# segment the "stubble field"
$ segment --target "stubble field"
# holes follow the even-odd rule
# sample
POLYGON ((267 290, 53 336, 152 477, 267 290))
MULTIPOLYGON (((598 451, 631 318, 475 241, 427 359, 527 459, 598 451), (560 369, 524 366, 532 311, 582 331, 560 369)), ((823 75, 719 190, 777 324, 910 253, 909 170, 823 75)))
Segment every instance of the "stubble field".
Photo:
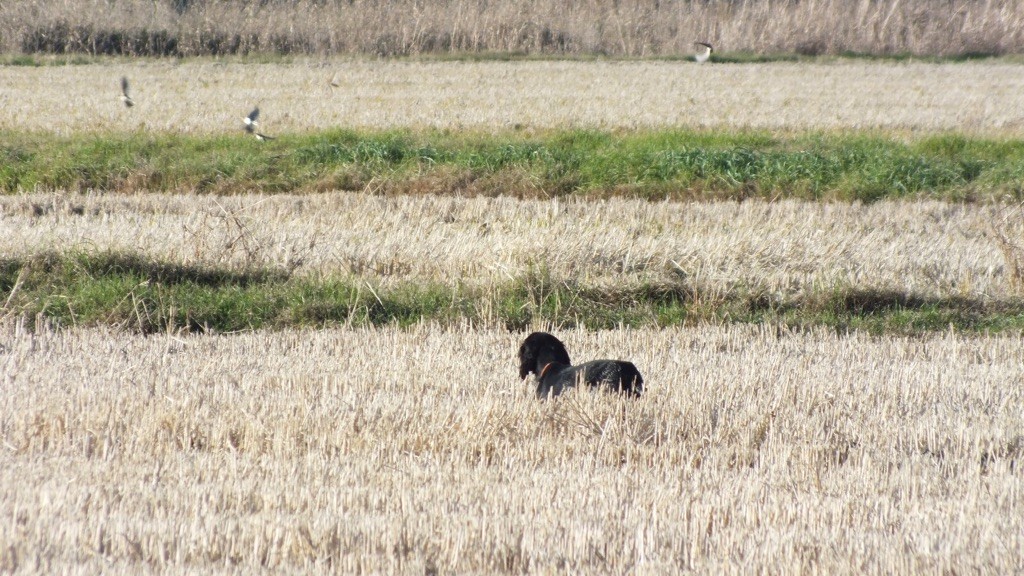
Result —
POLYGON ((327 193, 315 195, 246 195, 226 197, 151 194, 111 195, 32 194, 0 198, 0 210, 6 230, 0 241, 2 253, 19 258, 53 249, 136 253, 148 259, 205 268, 243 270, 252 267, 286 270, 297 276, 353 275, 383 286, 410 281, 486 287, 519 278, 540 265, 555 281, 573 280, 587 286, 623 288, 684 277, 714 291, 727 292, 738 284, 791 295, 832 287, 905 292, 927 297, 1010 298, 1018 292, 993 232, 995 223, 1013 237, 1024 237, 1024 220, 1013 207, 962 205, 930 201, 859 204, 788 201, 760 202, 673 203, 614 198, 605 200, 522 200, 510 198, 462 198, 431 195, 384 197, 360 193, 327 193))
MULTIPOLYGON (((646 395, 635 402, 580 391, 543 403, 516 376, 515 352, 526 331, 506 329, 499 321, 365 325, 216 334, 189 333, 174 326, 149 336, 101 324, 55 326, 42 317, 20 318, 18 283, 0 293, 0 571, 85 573, 306 571, 323 568, 343 573, 628 572, 1014 573, 1024 570, 1020 457, 1024 449, 1024 347, 1019 333, 928 332, 912 336, 721 322, 609 330, 558 329, 575 361, 604 357, 633 360, 647 379, 646 395)), ((625 198, 513 199, 447 195, 379 196, 368 190, 306 195, 80 194, 32 190, 0 199, 0 254, 13 263, 47 251, 126 252, 156 261, 220 270, 272 269, 305 278, 342 276, 381 290, 405 282, 490 288, 544 266, 553 281, 611 288, 684 280, 711 294, 752 288, 793 296, 835 286, 983 303, 1020 298, 1010 252, 994 236, 1024 237, 1024 223, 1015 204, 883 201, 868 205, 795 201, 657 203, 625 198)), ((250 106, 260 104, 268 133, 314 132, 331 127, 532 130, 582 126, 622 130, 682 125, 718 129, 877 131, 904 137, 948 131, 1012 139, 1024 132, 1020 66, 1004 63, 926 64, 837 63, 706 66, 665 62, 333 62, 274 63, 129 61, 64 67, 0 67, 0 129, 19 132, 235 134, 250 106), (127 111, 117 99, 120 75, 132 78, 137 106, 127 111)), ((550 319, 539 316, 527 329, 548 329, 550 319)))
POLYGON ((907 133, 949 131, 998 136, 1019 136, 1024 130, 1024 85, 1019 64, 1006 61, 947 63, 849 61, 794 63, 764 63, 699 66, 692 62, 616 61, 425 62, 358 59, 298 59, 277 63, 245 63, 213 60, 151 61, 112 60, 92 65, 0 67, 0 129, 41 130, 63 134, 139 130, 190 134, 239 133, 242 117, 259 104, 264 128, 269 135, 339 127, 380 129, 397 127, 494 130, 581 127, 617 129, 672 127, 781 130, 880 130, 907 133), (127 111, 119 100, 122 75, 129 77, 137 107, 127 111))
POLYGON ((632 357, 647 377, 647 395, 636 402, 583 393, 541 403, 515 376, 514 353, 520 335, 498 330, 436 328, 308 331, 209 337, 135 336, 102 329, 31 333, 8 323, 4 328, 4 463, 3 567, 50 572, 225 571, 329 569, 344 573, 550 572, 671 573, 688 570, 743 573, 753 570, 848 573, 1020 571, 1021 435, 1024 356, 1019 339, 936 334, 919 340, 745 327, 562 333, 577 357, 632 357))

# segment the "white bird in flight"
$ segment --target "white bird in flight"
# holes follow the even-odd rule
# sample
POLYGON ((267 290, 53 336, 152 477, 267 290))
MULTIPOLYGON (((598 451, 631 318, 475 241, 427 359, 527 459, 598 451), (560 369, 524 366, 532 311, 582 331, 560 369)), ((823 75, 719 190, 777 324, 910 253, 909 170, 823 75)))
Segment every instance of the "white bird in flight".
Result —
POLYGON ((124 104, 128 109, 134 106, 134 102, 129 94, 129 83, 127 77, 122 76, 121 81, 121 93, 122 91, 121 99, 124 104))
POLYGON ((245 127, 245 131, 248 133, 254 133, 258 125, 259 109, 258 107, 255 107, 243 120, 245 127))
POLYGON ((258 124, 258 120, 260 112, 258 107, 256 107, 245 117, 243 118, 244 128, 247 133, 254 134, 257 140, 264 141, 268 141, 275 138, 262 133, 257 130, 258 124))
POLYGON ((695 61, 698 63, 703 63, 708 61, 714 49, 711 44, 704 42, 695 42, 694 45, 698 47, 698 50, 694 57, 695 61))

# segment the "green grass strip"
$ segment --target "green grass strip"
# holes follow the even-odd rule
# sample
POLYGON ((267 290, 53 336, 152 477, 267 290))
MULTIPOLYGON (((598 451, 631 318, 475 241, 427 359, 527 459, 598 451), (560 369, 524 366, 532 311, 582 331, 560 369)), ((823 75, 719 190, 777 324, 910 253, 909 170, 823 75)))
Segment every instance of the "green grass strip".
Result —
POLYGON ((953 329, 965 332, 1020 332, 1024 327, 1024 299, 996 302, 957 298, 924 298, 902 293, 837 288, 809 296, 773 296, 762 290, 737 288, 730 292, 702 290, 686 283, 643 285, 620 290, 596 289, 553 278, 541 269, 506 284, 481 288, 407 283, 387 288, 371 286, 365 279, 292 277, 282 272, 262 270, 234 272, 155 262, 132 254, 75 252, 66 254, 48 253, 25 259, 0 259, 0 293, 4 300, 3 315, 21 315, 33 322, 43 318, 64 326, 110 325, 146 334, 165 331, 216 332, 347 325, 407 325, 425 320, 451 325, 466 322, 522 330, 538 322, 558 327, 584 326, 598 328, 685 325, 699 323, 765 323, 797 327, 828 326, 840 330, 858 329, 876 333, 915 334, 953 329))
POLYGON ((1024 198, 1024 141, 979 139, 958 135, 933 136, 906 142, 891 136, 856 133, 813 133, 785 136, 764 132, 725 132, 678 130, 612 132, 577 130, 525 134, 522 130, 499 133, 451 133, 440 131, 333 131, 284 136, 267 143, 242 135, 192 136, 153 134, 78 135, 67 137, 35 133, 0 133, 0 192, 46 189, 220 193, 263 192, 267 193, 370 189, 385 193, 448 193, 542 197, 574 195, 592 197, 616 195, 655 199, 786 198, 874 201, 885 198, 937 198, 955 201, 1024 198))

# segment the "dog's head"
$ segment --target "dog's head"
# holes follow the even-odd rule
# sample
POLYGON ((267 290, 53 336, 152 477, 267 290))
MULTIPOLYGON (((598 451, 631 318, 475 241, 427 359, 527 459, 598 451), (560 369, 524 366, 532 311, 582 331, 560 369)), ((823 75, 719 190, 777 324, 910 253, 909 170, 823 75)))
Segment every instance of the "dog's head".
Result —
POLYGON ((525 378, 529 373, 537 371, 537 364, 542 358, 547 362, 556 362, 567 365, 571 363, 566 349, 562 342, 552 335, 544 332, 534 332, 524 340, 518 352, 518 357, 520 365, 520 379, 525 378))

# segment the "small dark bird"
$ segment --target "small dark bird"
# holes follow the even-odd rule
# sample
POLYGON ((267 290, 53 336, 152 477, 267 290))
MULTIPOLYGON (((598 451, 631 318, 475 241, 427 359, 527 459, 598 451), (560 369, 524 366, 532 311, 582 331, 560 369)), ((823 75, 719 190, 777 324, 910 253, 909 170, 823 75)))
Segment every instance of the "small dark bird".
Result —
POLYGON ((518 352, 520 378, 524 378, 531 373, 535 374, 537 385, 536 393, 539 398, 557 396, 567 389, 579 384, 601 388, 639 398, 643 390, 643 379, 635 365, 629 361, 609 360, 596 360, 573 366, 564 344, 551 334, 543 332, 534 332, 525 339, 518 352))
POLYGON ((699 48, 694 58, 697 63, 703 63, 709 60, 711 55, 714 50, 711 44, 704 42, 696 42, 693 44, 699 48))
POLYGON ((124 104, 128 109, 134 106, 134 102, 129 93, 129 83, 127 77, 122 76, 121 81, 121 93, 122 91, 121 99, 124 104))

